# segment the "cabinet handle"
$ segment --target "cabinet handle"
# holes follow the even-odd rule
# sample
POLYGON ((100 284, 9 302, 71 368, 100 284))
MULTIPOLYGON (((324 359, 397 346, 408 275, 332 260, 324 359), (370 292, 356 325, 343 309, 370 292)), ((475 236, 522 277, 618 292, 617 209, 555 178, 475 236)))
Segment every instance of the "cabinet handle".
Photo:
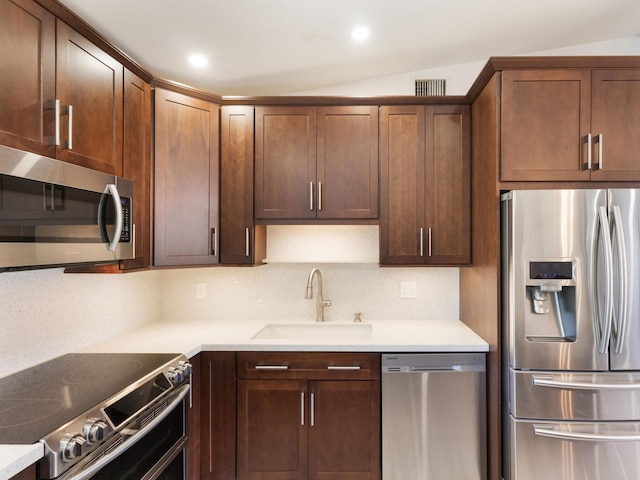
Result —
POLYGON ((309 191, 310 197, 309 195, 310 206, 310 210, 313 211, 314 209, 313 188, 313 182, 310 182, 309 185, 309 191))
POLYGON ((314 413, 315 407, 315 394, 311 392, 310 397, 310 426, 313 427, 315 426, 315 411, 314 413))
POLYGON ((257 370, 271 370, 269 371, 278 370, 287 370, 289 366, 285 365, 256 365, 254 368, 257 370))
POLYGON ((211 255, 214 256, 216 255, 217 247, 217 235, 216 228, 211 228, 211 255))
POLYGON ((322 209, 322 182, 318 182, 318 211, 321 211, 322 209))
POLYGON ((47 136, 45 139, 47 145, 60 146, 60 102, 58 99, 46 101, 44 105, 45 110, 54 110, 54 136, 47 136))
POLYGON ((587 161, 586 166, 583 162, 582 170, 591 170, 592 162, 592 146, 591 148, 592 140, 592 136, 589 132, 583 139, 583 144, 586 143, 587 145, 587 161))
POLYGON ((250 231, 248 227, 245 230, 245 256, 248 257, 250 256, 250 231))
POLYGON ((304 426, 305 424, 305 416, 304 412, 305 402, 305 394, 303 390, 301 393, 300 414, 301 412, 301 426, 304 426))
POLYGON ((357 371, 361 369, 361 367, 359 366, 339 366, 329 365, 331 366, 327 366, 327 370, 342 371, 357 371))
POLYGON ((420 256, 423 257, 424 255, 424 228, 421 227, 420 230, 420 237, 419 241, 420 245, 419 252, 420 250, 420 256))
POLYGON ((594 167, 598 166, 597 167, 598 171, 603 169, 603 157, 602 159, 603 151, 603 134, 598 134, 595 138, 595 143, 599 144, 598 145, 598 163, 594 164, 594 167))
POLYGON ((63 107, 62 106, 61 115, 67 115, 68 119, 68 137, 64 144, 63 143, 63 147, 71 151, 73 147, 72 141, 73 115, 73 105, 68 105, 63 107))
POLYGON ((428 229, 428 256, 431 257, 432 255, 432 229, 430 226, 428 229))

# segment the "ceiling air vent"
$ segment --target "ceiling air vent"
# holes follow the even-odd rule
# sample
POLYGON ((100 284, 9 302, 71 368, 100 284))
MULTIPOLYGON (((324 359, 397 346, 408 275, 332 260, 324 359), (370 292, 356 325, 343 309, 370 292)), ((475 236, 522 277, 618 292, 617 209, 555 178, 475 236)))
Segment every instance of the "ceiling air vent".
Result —
POLYGON ((446 96, 446 79, 415 79, 415 96, 446 96))

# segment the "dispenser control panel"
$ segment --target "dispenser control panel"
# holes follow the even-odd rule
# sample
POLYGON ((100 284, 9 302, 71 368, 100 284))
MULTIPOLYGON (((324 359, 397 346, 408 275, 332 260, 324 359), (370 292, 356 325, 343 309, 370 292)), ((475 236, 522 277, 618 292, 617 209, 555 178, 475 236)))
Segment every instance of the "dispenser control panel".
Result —
POLYGON ((573 279, 573 261, 529 261, 529 279, 550 280, 568 280, 573 279))

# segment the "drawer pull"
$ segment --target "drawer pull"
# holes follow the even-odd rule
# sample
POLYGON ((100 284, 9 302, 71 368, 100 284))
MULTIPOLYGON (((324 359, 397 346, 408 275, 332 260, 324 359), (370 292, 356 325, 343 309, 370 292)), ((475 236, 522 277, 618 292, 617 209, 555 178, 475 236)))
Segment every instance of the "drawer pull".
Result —
POLYGON ((337 366, 329 365, 331 366, 327 366, 327 370, 346 371, 356 371, 360 370, 361 366, 337 366))
POLYGON ((285 365, 256 365, 255 368, 257 370, 271 370, 269 371, 278 370, 287 370, 289 366, 285 365))

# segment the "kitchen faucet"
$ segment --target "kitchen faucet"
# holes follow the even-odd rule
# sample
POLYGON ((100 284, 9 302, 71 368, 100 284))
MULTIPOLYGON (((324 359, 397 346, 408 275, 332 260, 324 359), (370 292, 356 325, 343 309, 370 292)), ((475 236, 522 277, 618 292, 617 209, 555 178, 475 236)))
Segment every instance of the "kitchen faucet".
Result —
POLYGON ((316 297, 316 322, 324 322, 324 308, 330 306, 331 306, 331 300, 324 300, 323 298, 322 275, 319 269, 313 268, 309 275, 305 293, 305 299, 313 299, 313 280, 314 276, 318 276, 318 293, 316 297))

